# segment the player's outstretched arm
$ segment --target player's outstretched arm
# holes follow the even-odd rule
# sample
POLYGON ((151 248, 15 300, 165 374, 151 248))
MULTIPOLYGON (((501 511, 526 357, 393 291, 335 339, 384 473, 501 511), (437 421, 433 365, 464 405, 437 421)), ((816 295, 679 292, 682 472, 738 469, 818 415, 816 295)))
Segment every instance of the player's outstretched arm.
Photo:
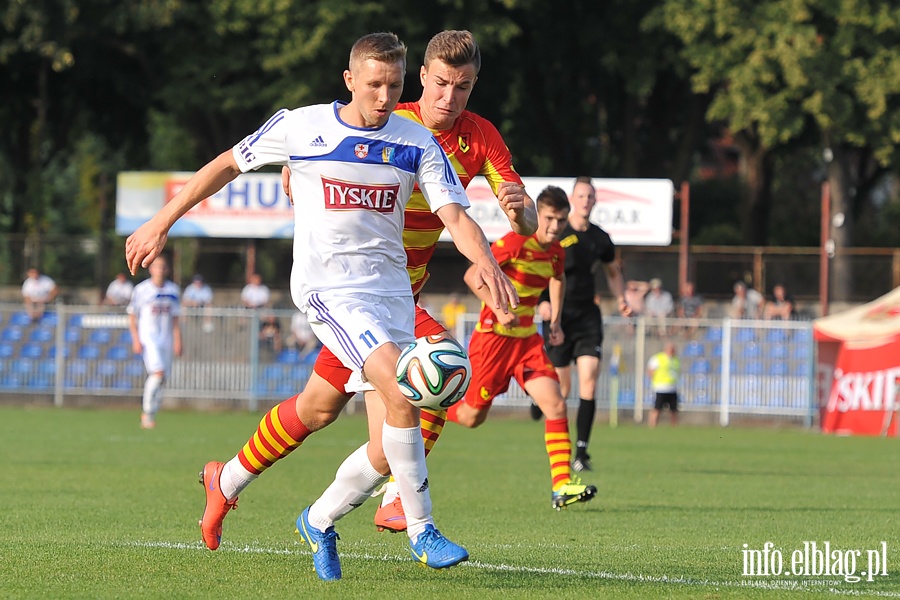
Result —
POLYGON ((217 192, 228 183, 236 178, 241 173, 230 149, 209 162, 192 177, 171 201, 164 206, 158 213, 134 232, 126 241, 126 263, 132 276, 141 267, 148 267, 164 248, 169 230, 176 221, 195 205, 217 192))
POLYGON ((512 182, 504 182, 499 185, 497 196, 500 205, 507 217, 514 232, 524 236, 532 235, 537 230, 537 218, 535 205, 533 201, 527 194, 524 187, 520 184, 512 182))
POLYGON ((486 286, 491 297, 486 301, 486 305, 506 313, 510 307, 516 308, 519 300, 516 290, 502 270, 491 252, 486 238, 480 227, 465 211, 459 204, 452 203, 443 206, 437 210, 436 214, 442 221, 451 235, 454 243, 461 253, 472 262, 475 269, 476 284, 479 289, 486 286))

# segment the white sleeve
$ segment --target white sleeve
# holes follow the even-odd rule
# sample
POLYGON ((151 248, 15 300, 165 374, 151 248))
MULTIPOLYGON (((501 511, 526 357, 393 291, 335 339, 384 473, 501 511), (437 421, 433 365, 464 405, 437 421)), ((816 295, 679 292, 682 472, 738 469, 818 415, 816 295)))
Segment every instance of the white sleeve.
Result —
POLYGON ((444 152, 433 137, 432 137, 423 149, 422 157, 416 175, 416 180, 427 201, 432 212, 435 212, 444 205, 452 203, 460 204, 464 208, 468 208, 470 205, 464 189, 452 165, 444 152))
POLYGON ((286 165, 289 157, 286 145, 287 122, 290 112, 286 109, 281 109, 271 117, 256 131, 234 146, 232 152, 235 160, 242 173, 257 169, 266 165, 277 164, 286 165))

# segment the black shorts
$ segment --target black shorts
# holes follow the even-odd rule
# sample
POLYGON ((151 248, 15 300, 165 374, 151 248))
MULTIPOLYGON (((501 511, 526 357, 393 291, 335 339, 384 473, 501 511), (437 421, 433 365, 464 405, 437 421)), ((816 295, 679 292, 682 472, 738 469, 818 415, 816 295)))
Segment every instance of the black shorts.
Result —
POLYGON ((655 409, 658 410, 662 410, 667 404, 671 412, 678 412, 678 397, 676 392, 656 392, 655 409))
POLYGON ((564 313, 561 322, 565 339, 562 345, 552 346, 549 342, 549 327, 545 326, 543 331, 545 347, 552 364, 558 368, 569 366, 574 359, 580 356, 602 357, 603 329, 602 317, 598 308, 571 314, 564 313))

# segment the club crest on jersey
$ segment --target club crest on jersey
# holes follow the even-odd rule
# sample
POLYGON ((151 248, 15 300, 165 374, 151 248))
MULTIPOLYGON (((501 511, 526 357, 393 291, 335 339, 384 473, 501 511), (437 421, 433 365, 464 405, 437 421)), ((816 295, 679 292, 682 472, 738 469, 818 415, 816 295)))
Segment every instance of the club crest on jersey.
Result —
POLYGON ((458 145, 460 150, 464 153, 468 152, 470 148, 469 143, 469 134, 462 134, 458 136, 458 145))
POLYGON ((389 164, 393 162, 395 152, 395 148, 391 147, 384 147, 382 153, 382 159, 383 163, 389 164))
POLYGON ((369 148, 369 144, 356 144, 354 148, 354 153, 356 157, 360 159, 364 159, 368 156, 369 148))
POLYGON ((326 210, 370 210, 381 213, 392 213, 395 207, 400 188, 400 184, 364 184, 330 179, 322 177, 324 201, 326 210))

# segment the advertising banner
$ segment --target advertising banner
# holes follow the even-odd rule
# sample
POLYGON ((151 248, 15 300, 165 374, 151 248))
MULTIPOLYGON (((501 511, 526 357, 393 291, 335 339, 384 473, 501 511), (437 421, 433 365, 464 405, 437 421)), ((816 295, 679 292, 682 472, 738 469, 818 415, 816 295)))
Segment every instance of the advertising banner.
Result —
MULTIPOLYGON (((182 237, 291 238, 293 230, 293 210, 281 187, 280 175, 275 173, 248 173, 240 176, 216 194, 197 205, 172 228, 169 236, 182 237)), ((605 229, 618 245, 665 245, 671 244, 674 186, 670 180, 644 179, 599 179, 594 179, 597 196, 597 202, 590 219, 605 229)), ((118 175, 116 229, 118 235, 129 235, 171 200, 193 173, 183 172, 123 172, 118 175)), ((483 229, 489 241, 499 239, 510 230, 508 222, 486 180, 477 176, 466 190, 472 206, 468 212, 483 229)), ((534 199, 546 185, 555 185, 570 193, 575 178, 523 178, 528 193, 534 199)), ((451 241, 445 231, 441 240, 451 241)))

